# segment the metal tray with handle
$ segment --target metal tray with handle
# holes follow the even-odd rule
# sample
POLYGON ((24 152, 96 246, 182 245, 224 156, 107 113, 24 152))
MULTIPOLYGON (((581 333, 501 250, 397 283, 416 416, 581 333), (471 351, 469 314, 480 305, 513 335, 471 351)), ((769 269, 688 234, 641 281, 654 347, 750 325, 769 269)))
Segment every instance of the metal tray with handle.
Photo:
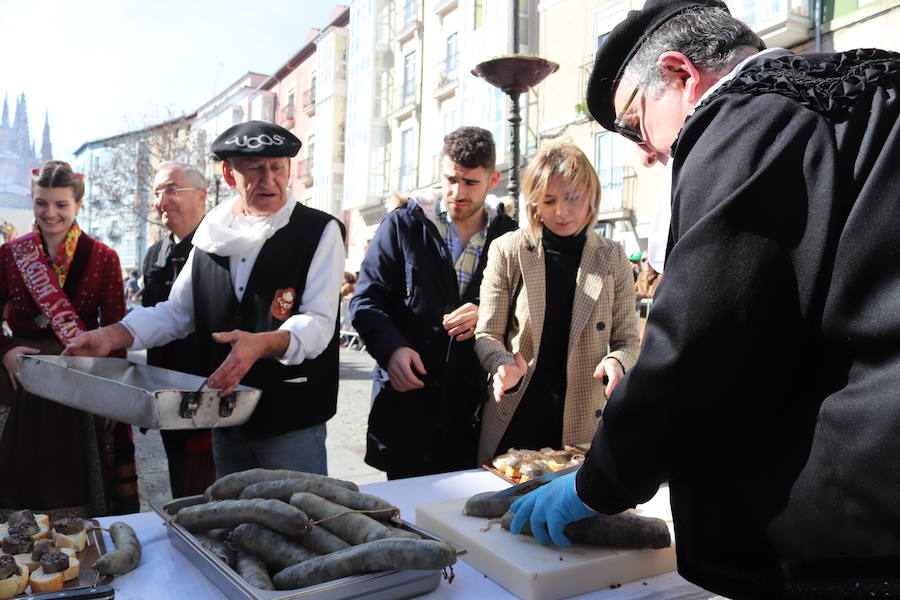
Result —
POLYGON ((167 369, 132 362, 125 359, 43 355, 19 355, 18 368, 23 387, 30 393, 100 416, 150 429, 183 429, 228 427, 242 424, 250 417, 262 392, 256 389, 240 385, 231 393, 220 399, 216 390, 204 390, 205 378, 167 369))
MULTIPOLYGON (((304 598, 312 600, 348 600, 352 599, 381 600, 400 600, 425 594, 435 589, 439 584, 442 576, 440 570, 406 570, 384 571, 353 576, 295 590, 264 590, 251 585, 207 548, 189 532, 171 519, 181 508, 204 502, 203 496, 192 496, 174 500, 160 506, 150 502, 151 508, 167 521, 168 536, 173 545, 181 552, 213 583, 231 600, 290 600, 304 598)), ((441 539, 404 521, 401 526, 427 539, 441 539)))
MULTIPOLYGON (((95 519, 84 519, 84 525, 87 529, 87 541, 84 548, 76 553, 79 564, 79 577, 65 582, 62 592, 53 592, 51 596, 42 594, 37 597, 49 597, 62 599, 69 597, 73 591, 86 589, 111 582, 113 577, 103 575, 94 569, 94 564, 106 551, 105 541, 100 530, 99 522, 95 519)), ((30 585, 24 593, 14 596, 17 599, 27 600, 35 596, 29 595, 30 585)), ((6 537, 6 525, 0 525, 0 537, 6 537)))

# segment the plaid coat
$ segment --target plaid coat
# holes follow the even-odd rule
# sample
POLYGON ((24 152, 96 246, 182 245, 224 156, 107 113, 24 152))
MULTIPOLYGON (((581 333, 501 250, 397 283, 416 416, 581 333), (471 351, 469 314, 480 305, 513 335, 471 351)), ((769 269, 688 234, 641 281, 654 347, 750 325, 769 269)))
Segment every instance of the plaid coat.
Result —
MULTIPOLYGON (((639 352, 639 342, 632 269, 623 247, 589 230, 580 262, 568 344, 567 380, 562 437, 564 444, 584 444, 591 441, 607 399, 602 381, 593 378, 594 369, 606 356, 618 359, 626 370, 633 366, 639 352)), ((530 381, 537 363, 545 312, 545 259, 541 241, 532 246, 522 229, 501 236, 491 247, 480 291, 481 302, 476 330, 475 350, 485 370, 492 375, 500 365, 514 362, 513 353, 520 352, 528 365, 528 370, 520 384, 498 404, 491 399, 486 402, 479 445, 479 463, 505 449, 497 448, 530 381), (509 315, 510 305, 521 277, 522 285, 515 303, 514 315, 509 315)))

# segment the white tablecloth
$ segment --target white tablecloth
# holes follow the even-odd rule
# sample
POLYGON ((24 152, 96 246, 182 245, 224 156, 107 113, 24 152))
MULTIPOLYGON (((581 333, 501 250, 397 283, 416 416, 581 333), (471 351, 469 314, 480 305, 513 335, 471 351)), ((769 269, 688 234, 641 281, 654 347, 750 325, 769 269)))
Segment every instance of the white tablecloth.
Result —
MULTIPOLYGON (((170 543, 162 519, 155 513, 149 512, 116 517, 105 517, 98 520, 104 527, 117 520, 125 521, 134 528, 143 545, 142 562, 136 570, 113 580, 117 600, 177 600, 220 600, 223 594, 170 543)), ((481 469, 454 473, 369 484, 362 487, 363 491, 383 498, 398 506, 404 519, 411 522, 415 521, 415 507, 419 504, 465 497, 481 492, 502 488, 504 484, 494 475, 481 469)), ((614 590, 607 589, 575 597, 579 600, 707 600, 715 595, 691 584, 673 572, 644 580, 626 584, 614 590)), ((461 560, 454 567, 455 577, 451 585, 442 580, 437 589, 423 598, 430 600, 465 599, 516 600, 513 595, 461 560)), ((112 543, 107 535, 106 544, 112 550, 112 543)))

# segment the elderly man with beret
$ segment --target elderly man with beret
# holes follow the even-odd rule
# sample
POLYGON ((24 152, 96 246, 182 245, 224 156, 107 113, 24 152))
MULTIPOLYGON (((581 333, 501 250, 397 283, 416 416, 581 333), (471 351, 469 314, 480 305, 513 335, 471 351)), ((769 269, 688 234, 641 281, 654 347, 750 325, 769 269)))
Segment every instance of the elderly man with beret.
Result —
POLYGON ((528 520, 541 540, 565 544, 564 524, 595 513, 615 513, 650 499, 662 482, 669 481, 680 574, 729 598, 900 598, 900 482, 896 466, 900 451, 900 182, 900 54, 873 49, 809 55, 769 49, 718 0, 650 0, 613 30, 598 52, 589 84, 588 107, 600 124, 636 143, 647 165, 673 160, 672 214, 665 279, 657 291, 640 358, 611 397, 584 466, 577 475, 559 479, 514 504, 516 531, 528 520))
POLYGON ((279 468, 326 473, 325 422, 335 414, 338 382, 338 300, 344 265, 343 227, 332 216, 296 203, 289 192, 290 160, 300 150, 300 141, 284 128, 267 122, 251 121, 230 127, 212 143, 212 153, 223 161, 223 178, 238 194, 209 212, 194 233, 192 252, 173 285, 168 300, 153 307, 135 309, 119 324, 92 331, 68 346, 73 354, 106 355, 111 349, 156 347, 195 332, 203 345, 198 354, 205 360, 208 385, 226 395, 240 383, 261 389, 263 394, 251 418, 243 426, 213 430, 213 448, 217 476, 254 467, 279 468))

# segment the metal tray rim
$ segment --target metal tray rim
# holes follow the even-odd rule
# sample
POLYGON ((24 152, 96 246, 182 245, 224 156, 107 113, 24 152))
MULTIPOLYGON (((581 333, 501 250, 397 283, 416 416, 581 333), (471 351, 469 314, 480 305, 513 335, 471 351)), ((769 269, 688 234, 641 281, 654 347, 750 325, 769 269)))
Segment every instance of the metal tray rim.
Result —
MULTIPOLYGON (((98 380, 106 382, 111 381, 107 378, 79 369, 73 367, 66 364, 61 364, 57 361, 48 359, 57 358, 59 355, 30 355, 25 354, 17 356, 17 360, 23 363, 31 362, 44 364, 53 366, 64 371, 76 373, 78 377, 87 377, 93 380, 98 380)), ((116 384, 130 389, 146 395, 154 393, 150 391, 124 382, 115 382, 116 384)), ((135 365, 126 359, 114 358, 111 360, 123 360, 135 365)))
MULTIPOLYGON (((126 387, 144 394, 154 396, 160 393, 173 392, 177 393, 189 391, 194 392, 198 390, 185 390, 172 387, 162 387, 151 389, 144 388, 120 381, 100 376, 67 364, 62 364, 55 360, 47 360, 61 357, 58 355, 44 354, 31 355, 23 354, 16 358, 21 361, 33 361, 52 365, 63 370, 75 373, 80 377, 85 377, 106 382, 112 382, 119 386, 126 387)), ((102 357, 111 362, 121 362, 147 369, 162 369, 153 365, 138 363, 124 358, 112 357, 102 357)), ((233 391, 259 391, 259 389, 240 384, 235 387, 233 391)), ((179 372, 183 375, 202 380, 202 376, 179 372)), ((204 384, 200 391, 205 392, 215 391, 204 384)))

